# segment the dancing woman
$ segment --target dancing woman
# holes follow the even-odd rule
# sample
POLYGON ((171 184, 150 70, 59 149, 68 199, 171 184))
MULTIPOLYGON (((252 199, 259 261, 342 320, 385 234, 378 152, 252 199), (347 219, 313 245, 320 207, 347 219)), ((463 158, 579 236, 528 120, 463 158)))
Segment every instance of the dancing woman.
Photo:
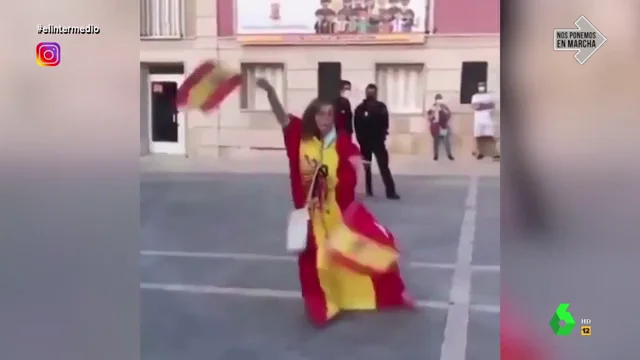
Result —
MULTIPOLYGON (((352 270, 332 262, 327 252, 327 237, 331 231, 342 224, 344 211, 355 201, 356 174, 362 167, 359 150, 352 142, 348 134, 334 129, 334 109, 331 103, 318 100, 312 101, 305 110, 301 118, 286 113, 273 87, 267 80, 259 79, 256 85, 265 91, 275 117, 283 129, 285 146, 289 160, 291 191, 295 209, 301 209, 309 205, 310 221, 306 248, 299 255, 298 261, 301 290, 307 314, 313 323, 319 326, 324 325, 342 310, 369 310, 413 307, 413 303, 405 296, 405 287, 396 264, 390 270, 380 274, 370 275, 352 270), (320 178, 315 181, 314 189, 309 189, 317 172, 320 178), (306 205, 308 191, 312 191, 311 203, 306 205)), ((394 238, 389 234, 391 243, 394 238)))

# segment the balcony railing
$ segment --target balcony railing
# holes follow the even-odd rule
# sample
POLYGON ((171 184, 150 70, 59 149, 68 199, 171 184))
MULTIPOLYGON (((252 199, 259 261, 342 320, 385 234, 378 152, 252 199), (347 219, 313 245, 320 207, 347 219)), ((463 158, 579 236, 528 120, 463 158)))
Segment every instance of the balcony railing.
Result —
POLYGON ((146 39, 179 39, 185 37, 186 23, 185 4, 186 0, 140 0, 140 12, 141 16, 140 21, 141 26, 140 31, 141 38, 146 39))

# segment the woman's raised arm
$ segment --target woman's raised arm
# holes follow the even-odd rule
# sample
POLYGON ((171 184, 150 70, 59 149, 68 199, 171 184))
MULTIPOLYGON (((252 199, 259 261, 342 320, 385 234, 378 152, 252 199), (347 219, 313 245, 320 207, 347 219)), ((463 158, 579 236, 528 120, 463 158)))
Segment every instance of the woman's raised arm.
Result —
POLYGON ((287 127, 290 121, 289 117, 286 112, 273 86, 264 78, 260 78, 255 82, 258 87, 266 92, 267 96, 271 109, 275 116, 277 121, 283 128, 287 127))

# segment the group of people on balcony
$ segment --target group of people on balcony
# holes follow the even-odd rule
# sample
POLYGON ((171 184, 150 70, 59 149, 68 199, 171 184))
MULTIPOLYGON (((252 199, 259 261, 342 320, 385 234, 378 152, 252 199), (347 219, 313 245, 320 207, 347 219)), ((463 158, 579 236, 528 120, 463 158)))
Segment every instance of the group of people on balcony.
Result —
POLYGON ((359 34, 382 33, 408 33, 414 31, 420 21, 413 10, 409 8, 411 0, 343 0, 343 7, 337 12, 331 8, 332 0, 320 0, 321 7, 315 11, 316 21, 314 27, 316 34, 359 34))

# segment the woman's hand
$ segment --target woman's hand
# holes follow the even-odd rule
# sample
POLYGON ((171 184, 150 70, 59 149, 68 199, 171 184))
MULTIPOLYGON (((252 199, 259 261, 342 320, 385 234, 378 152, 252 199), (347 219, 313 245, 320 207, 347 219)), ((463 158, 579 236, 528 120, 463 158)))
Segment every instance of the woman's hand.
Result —
POLYGON ((278 122, 283 128, 287 127, 290 121, 288 116, 273 86, 269 81, 264 78, 257 78, 256 81, 256 86, 261 89, 267 93, 267 98, 269 102, 271 108, 278 122))
POLYGON ((362 170, 363 161, 361 157, 356 155, 349 157, 349 162, 350 162, 356 171, 359 171, 361 168, 362 170))
POLYGON ((261 89, 265 91, 265 92, 269 92, 273 90, 274 89, 270 82, 267 79, 263 78, 258 78, 256 81, 256 86, 261 89))

